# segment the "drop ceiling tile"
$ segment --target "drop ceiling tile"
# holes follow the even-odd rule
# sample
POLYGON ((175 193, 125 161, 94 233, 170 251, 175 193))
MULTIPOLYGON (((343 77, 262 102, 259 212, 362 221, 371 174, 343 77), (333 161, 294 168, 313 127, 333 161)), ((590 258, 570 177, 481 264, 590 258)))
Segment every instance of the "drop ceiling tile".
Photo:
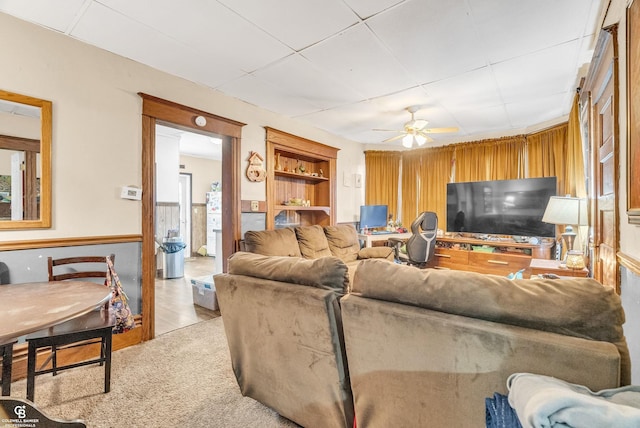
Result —
POLYGON ((276 87, 285 95, 291 97, 298 97, 315 106, 319 109, 325 109, 358 101, 363 98, 350 88, 337 82, 314 68, 310 62, 299 55, 294 54, 279 62, 254 73, 254 76, 276 87))
POLYGON ((295 50, 299 50, 313 44, 358 22, 358 16, 340 0, 293 1, 285 0, 257 1, 253 0, 218 0, 223 4, 295 50))
POLYGON ((463 110, 458 110, 455 115, 457 121, 460 125, 462 133, 469 134, 483 134, 503 130, 507 131, 513 129, 503 105, 498 106, 488 107, 480 109, 475 108, 463 110))
POLYGON ((424 84, 469 71, 486 65, 485 57, 474 30, 472 21, 464 0, 450 0, 446 2, 447 7, 443 7, 440 0, 407 1, 366 21, 383 43, 416 80, 424 84))
POLYGON ((112 9, 131 17, 132 19, 192 48, 204 57, 212 57, 217 59, 219 66, 229 66, 250 72, 291 54, 292 50, 251 23, 219 3, 214 1, 184 0, 178 2, 170 0, 138 1, 133 2, 126 0, 102 0, 112 9))
POLYGON ((576 48, 580 41, 574 41, 513 59, 492 66, 500 92, 505 103, 519 102, 523 99, 576 90, 572 86, 575 80, 577 63, 577 53, 576 48))
POLYGON ((470 107, 479 108, 501 104, 502 102, 495 80, 489 67, 485 67, 426 85, 422 85, 426 91, 431 101, 438 103, 449 110, 454 111, 461 108, 466 110, 470 107))
POLYGON ((406 72, 395 59, 379 42, 365 25, 361 24, 352 27, 335 36, 304 50, 301 54, 322 71, 355 90, 365 98, 372 98, 396 92, 412 86, 416 86, 417 82, 412 80, 406 72))
POLYGON ((360 18, 365 19, 370 17, 406 0, 345 0, 345 2, 357 13, 360 18))
POLYGON ((564 116, 568 115, 570 108, 567 110, 566 94, 562 93, 548 96, 524 99, 520 101, 506 104, 505 108, 512 124, 515 128, 530 127, 560 118, 564 116))
MULTIPOLYGON (((346 105, 327 110, 319 111, 300 117, 300 119, 314 124, 321 129, 330 130, 341 136, 346 136, 358 132, 372 132, 371 124, 376 123, 376 127, 381 127, 385 128, 392 125, 387 115, 380 112, 376 105, 369 101, 363 101, 358 103, 346 105)), ((379 137, 386 134, 378 134, 379 137)))
MULTIPOLYGON (((590 16, 592 0, 523 0, 515 2, 511 0, 468 0, 478 36, 482 41, 486 55, 491 63, 495 63, 574 40, 582 36, 585 30, 585 22, 590 16)), ((592 15, 589 25, 591 34, 595 29, 596 24, 592 15)))
POLYGON ((291 117, 304 115, 318 110, 317 106, 314 105, 301 98, 296 94, 289 93, 262 80, 251 75, 247 75, 239 79, 226 83, 217 89, 228 95, 245 101, 256 106, 291 117))
POLYGON ((409 115, 406 110, 408 107, 415 106, 421 106, 427 104, 429 100, 428 94, 422 86, 416 86, 399 92, 385 96, 379 97, 372 100, 376 105, 380 112, 383 112, 398 121, 402 120, 402 123, 407 122, 409 115))
POLYGON ((207 58, 203 59, 198 53, 174 40, 167 37, 146 26, 140 24, 110 9, 96 3, 92 3, 74 29, 71 34, 75 38, 163 71, 197 82, 213 84, 222 82, 240 75, 238 69, 221 67, 202 67, 212 61, 207 58))
POLYGON ((22 0, 0 0, 0 11, 14 16, 61 32, 65 32, 69 26, 76 18, 77 14, 81 12, 83 4, 86 0, 61 0, 54 2, 47 0, 32 0, 28 1, 22 0))

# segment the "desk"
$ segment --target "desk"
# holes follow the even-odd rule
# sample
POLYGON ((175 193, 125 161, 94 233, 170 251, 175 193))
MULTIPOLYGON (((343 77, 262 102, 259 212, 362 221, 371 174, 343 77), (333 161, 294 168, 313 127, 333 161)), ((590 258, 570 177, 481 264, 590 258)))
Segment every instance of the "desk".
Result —
POLYGON ((587 277, 589 273, 588 268, 578 269, 573 269, 560 266, 560 261, 556 260, 542 259, 534 259, 531 260, 530 267, 530 275, 537 275, 547 273, 555 274, 559 276, 578 277, 587 277))
MULTIPOLYGON (((0 313, 2 317, 0 321, 0 346, 4 355, 11 356, 9 347, 21 336, 41 330, 83 315, 91 311, 109 301, 111 297, 111 290, 100 283, 81 281, 55 281, 47 282, 0 285, 0 313)), ((9 375, 8 382, 10 386, 11 369, 4 366, 5 360, 3 358, 3 395, 8 395, 9 390, 5 388, 5 375, 9 375)))
POLYGON ((392 233, 390 234, 358 234, 358 239, 365 242, 365 247, 373 247, 373 242, 386 241, 392 238, 406 240, 410 238, 412 234, 410 233, 392 233))

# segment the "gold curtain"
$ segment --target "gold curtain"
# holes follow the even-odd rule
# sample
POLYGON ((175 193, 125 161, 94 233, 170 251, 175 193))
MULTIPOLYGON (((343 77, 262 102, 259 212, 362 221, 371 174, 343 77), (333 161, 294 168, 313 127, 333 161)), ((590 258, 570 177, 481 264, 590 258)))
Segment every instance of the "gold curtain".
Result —
POLYGON ((567 154, 568 152, 566 167, 566 191, 577 197, 585 198, 587 195, 585 171, 584 154, 580 125, 579 112, 579 95, 575 94, 574 100, 567 124, 568 129, 567 134, 567 154))
MULTIPOLYGON (((454 148, 450 146, 444 147, 423 149, 419 151, 421 158, 419 175, 420 179, 419 197, 418 202, 418 212, 428 211, 432 211, 436 213, 438 217, 438 228, 446 231, 446 210, 447 184, 450 178, 454 148)), ((405 225, 407 228, 410 223, 406 222, 405 225)))
POLYGON ((523 178, 525 174, 524 163, 526 144, 526 138, 522 135, 510 137, 458 144, 454 145, 455 149, 455 182, 495 180, 523 178))
POLYGON ((567 142, 567 133, 568 127, 566 123, 546 130, 531 134, 527 136, 528 170, 528 177, 532 178, 557 176, 558 195, 564 195, 570 192, 571 187, 576 185, 574 179, 567 180, 566 167, 568 161, 567 142))
POLYGON ((402 151, 365 151, 366 173, 365 199, 367 204, 388 204, 390 213, 406 227, 424 210, 437 212, 439 219, 439 228, 446 229, 446 182, 458 182, 542 177, 556 176, 558 180, 558 195, 570 194, 580 197, 586 196, 583 153, 580 130, 578 105, 576 96, 568 122, 537 133, 457 144, 437 148, 402 151), (398 174, 401 170, 401 207, 397 208, 398 194, 398 174))
POLYGON ((389 214, 397 215, 398 201, 398 190, 401 152, 395 151, 365 151, 365 204, 370 205, 387 205, 389 214))
POLYGON ((401 215, 399 219, 405 227, 408 227, 413 220, 417 217, 418 213, 419 184, 421 156, 420 152, 416 150, 402 152, 402 198, 401 215))

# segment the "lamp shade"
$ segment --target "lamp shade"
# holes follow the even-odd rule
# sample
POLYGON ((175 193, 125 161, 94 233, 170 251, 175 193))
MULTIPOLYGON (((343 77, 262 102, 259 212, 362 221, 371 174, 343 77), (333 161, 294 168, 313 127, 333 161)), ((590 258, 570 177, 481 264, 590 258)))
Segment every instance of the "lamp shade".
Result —
POLYGON ((542 221, 547 223, 561 225, 587 225, 587 217, 586 200, 581 198, 569 197, 551 196, 543 216, 542 221))

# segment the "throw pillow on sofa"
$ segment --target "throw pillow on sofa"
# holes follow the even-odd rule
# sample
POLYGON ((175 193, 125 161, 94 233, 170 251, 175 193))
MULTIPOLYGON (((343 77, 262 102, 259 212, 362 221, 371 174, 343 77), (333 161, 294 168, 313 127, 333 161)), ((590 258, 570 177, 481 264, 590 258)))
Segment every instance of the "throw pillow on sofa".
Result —
POLYGON ((295 231, 300 251, 303 257, 309 259, 313 259, 332 256, 326 236, 322 227, 318 225, 311 226, 304 226, 296 227, 295 231))
POLYGON ((338 225, 334 226, 325 226, 324 231, 332 254, 341 259, 346 263, 352 262, 358 260, 358 253, 360 249, 360 241, 358 240, 357 233, 353 225, 338 225))
POLYGON ((277 256, 302 257, 298 244, 295 232, 292 228, 279 229, 264 231, 246 231, 244 243, 246 251, 267 256, 277 256))

